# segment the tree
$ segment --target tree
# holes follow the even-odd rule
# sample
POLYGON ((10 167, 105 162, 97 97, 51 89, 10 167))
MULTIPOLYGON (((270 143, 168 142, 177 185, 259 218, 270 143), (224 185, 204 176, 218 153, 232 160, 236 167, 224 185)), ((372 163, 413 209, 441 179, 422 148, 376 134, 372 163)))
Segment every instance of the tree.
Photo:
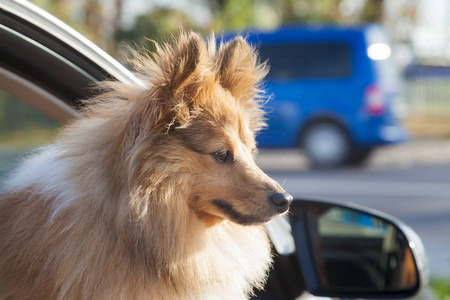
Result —
POLYGON ((150 40, 160 41, 176 33, 182 29, 198 29, 184 12, 168 8, 159 7, 146 14, 143 14, 137 17, 134 27, 128 30, 118 29, 115 35, 115 39, 119 46, 124 45, 130 45, 134 47, 137 45, 145 45, 148 49, 153 50, 155 45, 150 40))
POLYGON ((208 24, 199 24, 186 12, 175 6, 166 7, 155 5, 150 12, 145 12, 136 18, 135 25, 130 29, 121 29, 122 6, 125 0, 33 0, 38 4, 79 31, 112 55, 117 54, 117 48, 124 44, 135 44, 146 43, 151 49, 152 45, 143 37, 158 40, 176 33, 181 29, 192 29, 208 35, 212 30, 219 33, 226 31, 241 31, 248 28, 261 29, 273 28, 284 24, 301 23, 351 23, 380 22, 382 16, 383 0, 236 0, 191 0, 193 4, 206 8, 211 17, 208 24))

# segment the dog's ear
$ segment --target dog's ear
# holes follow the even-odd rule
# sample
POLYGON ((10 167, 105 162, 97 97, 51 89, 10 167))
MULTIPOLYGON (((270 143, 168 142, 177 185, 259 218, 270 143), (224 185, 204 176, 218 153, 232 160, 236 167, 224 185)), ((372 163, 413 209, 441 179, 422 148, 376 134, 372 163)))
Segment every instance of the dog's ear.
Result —
POLYGON ((218 74, 220 83, 224 88, 229 90, 232 95, 237 99, 244 101, 251 99, 259 92, 258 87, 259 83, 263 80, 267 73, 266 64, 264 63, 260 63, 257 55, 253 47, 249 45, 247 41, 239 35, 236 38, 220 46, 218 54, 218 74))
POLYGON ((211 86, 215 79, 211 70, 211 65, 206 44, 200 35, 193 32, 183 32, 167 43, 160 45, 155 43, 156 51, 150 55, 137 54, 132 62, 139 74, 141 79, 148 84, 149 90, 140 97, 145 100, 140 102, 146 106, 141 109, 146 111, 147 117, 151 119, 155 124, 171 127, 174 121, 181 124, 188 119, 192 109, 196 106, 196 101, 200 101, 198 96, 200 92, 208 90, 208 86, 211 86))
POLYGON ((207 52, 206 45, 201 36, 193 32, 186 33, 181 33, 178 38, 174 39, 171 44, 166 44, 161 47, 157 46, 157 51, 155 55, 155 61, 161 71, 154 87, 159 98, 167 101, 169 105, 174 106, 178 105, 182 102, 189 102, 195 99, 201 88, 201 84, 204 83, 203 79, 207 66, 207 52))

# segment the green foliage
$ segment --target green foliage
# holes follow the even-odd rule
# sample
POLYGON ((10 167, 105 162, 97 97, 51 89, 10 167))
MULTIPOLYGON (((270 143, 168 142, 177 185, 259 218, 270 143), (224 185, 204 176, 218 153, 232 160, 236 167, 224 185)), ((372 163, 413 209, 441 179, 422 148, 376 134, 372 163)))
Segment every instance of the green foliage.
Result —
POLYGON ((119 27, 122 14, 122 6, 129 0, 109 0, 105 1, 97 0, 30 0, 70 25, 111 54, 122 53, 124 49, 116 50, 122 45, 134 45, 143 43, 152 50, 152 44, 143 37, 158 41, 176 33, 183 29, 191 29, 207 35, 213 31, 220 33, 226 31, 241 31, 248 28, 259 29, 271 29, 284 24, 301 23, 351 23, 380 22, 382 14, 383 0, 280 0, 276 1, 268 0, 188 0, 192 6, 200 6, 208 17, 202 21, 196 20, 189 10, 184 10, 174 2, 162 1, 154 1, 150 11, 143 11, 135 20, 134 27, 125 29, 119 27), (342 7, 354 7, 344 11, 342 7))
POLYGON ((324 23, 337 22, 339 19, 339 12, 338 8, 341 1, 331 0, 323 0, 319 1, 303 0, 295 1, 297 0, 287 0, 282 2, 282 23, 294 23, 317 22, 326 22, 324 23))
POLYGON ((71 0, 31 0, 34 4, 40 7, 51 14, 55 16, 75 29, 85 35, 88 31, 80 15, 73 13, 75 12, 74 7, 75 1, 71 0))
POLYGON ((186 14, 180 11, 161 7, 154 9, 149 13, 138 16, 135 24, 133 28, 128 30, 119 29, 115 35, 115 39, 120 43, 125 43, 134 46, 133 44, 145 44, 149 49, 153 49, 153 43, 149 42, 152 40, 159 41, 175 33, 184 28, 189 28, 196 29, 192 22, 186 14))
POLYGON ((433 290, 438 298, 438 299, 443 300, 449 300, 450 298, 450 279, 435 279, 431 280, 430 285, 433 290))
POLYGON ((220 9, 214 12, 213 19, 213 28, 218 31, 225 30, 229 30, 238 31, 246 28, 255 26, 255 0, 227 0, 225 1, 221 1, 220 9))
MULTIPOLYGON (((207 0, 200 2, 190 0, 194 3, 201 3, 210 13, 210 22, 206 24, 199 24, 189 16, 187 12, 179 10, 174 5, 170 8, 157 6, 137 18, 134 26, 130 29, 116 31, 115 40, 120 43, 141 43, 144 36, 156 40, 175 34, 182 28, 188 28, 206 34, 212 31, 218 32, 229 31, 241 31, 248 28, 271 28, 285 24, 296 23, 335 23, 376 22, 380 20, 382 9, 382 0, 366 0, 360 8, 355 10, 349 15, 344 15, 341 5, 345 0, 286 0, 280 1, 258 0, 207 0)), ((346 0, 347 5, 357 5, 357 3, 346 0)))

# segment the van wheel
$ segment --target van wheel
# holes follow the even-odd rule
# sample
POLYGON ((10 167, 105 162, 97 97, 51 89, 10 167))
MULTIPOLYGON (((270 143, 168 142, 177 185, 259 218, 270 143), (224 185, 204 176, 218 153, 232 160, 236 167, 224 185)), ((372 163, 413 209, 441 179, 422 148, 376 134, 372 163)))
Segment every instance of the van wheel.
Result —
POLYGON ((302 145, 312 167, 316 169, 330 169, 342 166, 347 163, 350 155, 351 148, 351 144, 347 134, 343 128, 335 124, 327 122, 328 123, 317 123, 308 127, 304 133, 302 139, 302 145))

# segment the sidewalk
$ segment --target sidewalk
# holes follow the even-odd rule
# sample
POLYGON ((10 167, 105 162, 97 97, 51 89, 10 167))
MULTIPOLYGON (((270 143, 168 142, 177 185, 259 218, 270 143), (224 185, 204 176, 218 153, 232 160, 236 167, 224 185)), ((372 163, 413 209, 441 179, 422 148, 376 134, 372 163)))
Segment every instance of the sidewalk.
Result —
MULTIPOLYGON (((382 147, 375 150, 363 168, 379 168, 383 169, 396 168, 403 168, 418 165, 450 164, 450 140, 428 139, 417 139, 405 143, 382 147)), ((257 164, 265 171, 272 171, 276 170, 289 171, 305 170, 308 169, 308 163, 306 158, 301 151, 297 149, 281 150, 269 150, 261 149, 256 159, 257 164)))

